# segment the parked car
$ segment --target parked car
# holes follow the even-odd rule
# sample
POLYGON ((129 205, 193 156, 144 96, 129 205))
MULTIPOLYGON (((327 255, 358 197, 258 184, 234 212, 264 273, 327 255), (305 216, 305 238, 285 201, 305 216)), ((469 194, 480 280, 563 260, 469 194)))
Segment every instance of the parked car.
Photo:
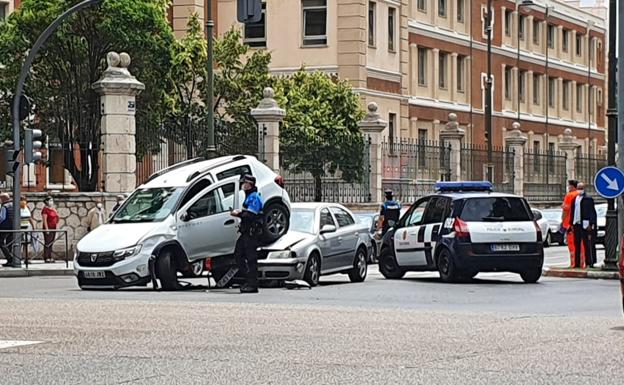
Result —
POLYGON ((377 239, 375 236, 377 232, 378 221, 379 219, 379 214, 371 213, 362 214, 364 213, 355 214, 356 219, 367 225, 369 228, 369 236, 371 241, 372 247, 372 251, 369 256, 369 263, 376 263, 378 258, 378 254, 381 243, 381 238, 377 239))
POLYGON ((543 245, 548 248, 551 244, 551 235, 550 226, 548 221, 543 215, 542 211, 537 209, 532 209, 533 216, 540 229, 542 233, 543 241, 543 245))
POLYGON ((287 280, 302 279, 312 286, 318 285, 320 276, 339 273, 347 274, 352 282, 363 282, 367 274, 367 263, 372 247, 369 235, 369 226, 355 220, 354 215, 342 205, 327 203, 296 203, 292 205, 290 231, 276 242, 260 248, 258 266, 260 279, 279 280, 287 280))
POLYGON ((518 273, 526 283, 535 283, 541 276, 544 257, 541 230, 534 220, 527 201, 519 196, 492 192, 492 184, 488 182, 439 182, 435 184, 438 193, 418 199, 402 217, 396 227, 391 229, 384 235, 379 261, 379 270, 387 279, 401 279, 407 271, 438 271, 443 282, 452 282, 472 279, 478 272, 507 271, 518 273))
POLYGON ((286 233, 290 225, 290 199, 283 187, 283 179, 252 156, 239 155, 218 158, 210 160, 196 159, 174 165, 151 176, 146 183, 137 188, 115 213, 109 221, 86 235, 77 245, 74 261, 74 270, 80 288, 116 288, 138 285, 147 285, 154 275, 165 290, 178 289, 178 273, 193 275, 199 273, 206 257, 219 257, 233 254, 236 240, 238 219, 231 216, 229 211, 240 207, 245 195, 239 188, 241 175, 252 174, 257 178, 257 186, 265 201, 264 211, 264 243, 274 242, 286 233))
POLYGON ((562 229, 562 208, 553 208, 551 209, 545 209, 541 210, 543 217, 547 220, 549 225, 550 235, 551 244, 556 243, 560 245, 567 245, 567 238, 564 233, 562 229))

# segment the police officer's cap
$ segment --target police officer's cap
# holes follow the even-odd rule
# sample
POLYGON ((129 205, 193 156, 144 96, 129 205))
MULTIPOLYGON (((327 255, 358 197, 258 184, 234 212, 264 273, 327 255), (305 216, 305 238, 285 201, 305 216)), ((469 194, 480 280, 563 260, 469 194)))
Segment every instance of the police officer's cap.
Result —
POLYGON ((386 196, 391 195, 389 196, 393 195, 393 191, 391 189, 387 189, 384 191, 386 196))
POLYGON ((256 179, 254 176, 247 174, 248 175, 244 175, 241 181, 243 183, 249 182, 250 183, 254 185, 256 184, 256 179))

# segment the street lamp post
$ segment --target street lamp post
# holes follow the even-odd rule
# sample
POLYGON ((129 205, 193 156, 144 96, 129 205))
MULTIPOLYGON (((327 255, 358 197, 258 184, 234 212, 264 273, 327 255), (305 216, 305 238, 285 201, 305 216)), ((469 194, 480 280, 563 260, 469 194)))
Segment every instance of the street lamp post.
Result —
POLYGON ((487 8, 486 27, 487 39, 487 70, 485 111, 486 117, 485 123, 487 136, 487 180, 493 182, 492 145, 493 140, 492 133, 492 0, 487 0, 487 8))
POLYGON ((208 125, 207 130, 207 154, 208 158, 214 158, 216 154, 214 122, 214 72, 213 61, 214 63, 213 34, 214 24, 212 12, 212 0, 207 0, 207 8, 208 6, 206 25, 207 45, 207 94, 206 101, 208 125))

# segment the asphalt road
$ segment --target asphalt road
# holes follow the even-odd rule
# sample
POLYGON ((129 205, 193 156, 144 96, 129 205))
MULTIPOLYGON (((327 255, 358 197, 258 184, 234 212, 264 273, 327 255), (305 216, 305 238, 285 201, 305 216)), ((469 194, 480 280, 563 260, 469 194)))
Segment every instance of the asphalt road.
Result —
MULTIPOLYGON (((373 266, 365 283, 351 284, 345 276, 323 277, 321 286, 310 290, 265 289, 256 295, 240 295, 234 290, 206 290, 200 287, 204 280, 195 280, 196 288, 173 294, 142 289, 94 292, 79 291, 72 277, 15 278, 0 280, 0 384, 402 384, 620 384, 624 374, 624 327, 618 281, 543 278, 537 285, 524 284, 513 273, 482 274, 469 284, 443 284, 431 273, 412 273, 397 282, 383 279, 373 266)), ((548 254, 555 259, 560 251, 549 249, 548 254)))

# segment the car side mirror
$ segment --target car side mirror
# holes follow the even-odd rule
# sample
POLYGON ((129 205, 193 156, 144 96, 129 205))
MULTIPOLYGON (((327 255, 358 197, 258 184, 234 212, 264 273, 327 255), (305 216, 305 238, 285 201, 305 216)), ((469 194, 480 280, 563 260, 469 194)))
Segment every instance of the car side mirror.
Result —
POLYGON ((335 226, 331 225, 325 225, 321 228, 320 233, 320 234, 331 233, 336 231, 337 230, 335 226))

